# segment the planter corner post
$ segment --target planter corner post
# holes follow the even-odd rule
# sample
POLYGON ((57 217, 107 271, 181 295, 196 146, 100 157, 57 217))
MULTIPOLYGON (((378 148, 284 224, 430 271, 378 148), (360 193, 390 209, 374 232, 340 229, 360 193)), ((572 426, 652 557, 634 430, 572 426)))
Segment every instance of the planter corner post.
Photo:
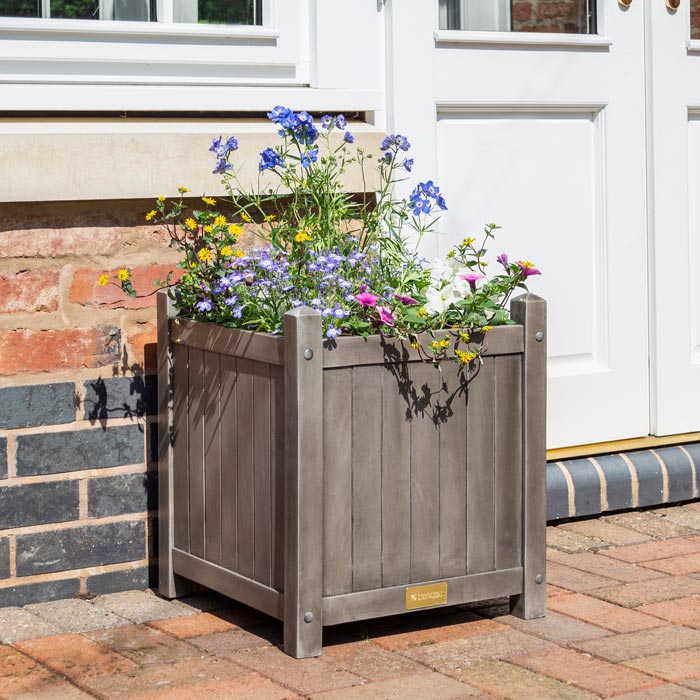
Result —
POLYGON ((284 371, 285 405, 285 524, 284 607, 284 651, 295 658, 306 658, 320 655, 322 646, 323 508, 323 356, 321 314, 307 307, 299 307, 285 314, 284 325, 285 358, 284 371))
POLYGON ((530 619, 544 616, 546 611, 546 355, 546 302, 532 293, 519 296, 511 302, 511 315, 514 321, 524 326, 523 385, 522 401, 523 419, 523 528, 522 538, 523 592, 510 598, 511 612, 521 618, 530 619))

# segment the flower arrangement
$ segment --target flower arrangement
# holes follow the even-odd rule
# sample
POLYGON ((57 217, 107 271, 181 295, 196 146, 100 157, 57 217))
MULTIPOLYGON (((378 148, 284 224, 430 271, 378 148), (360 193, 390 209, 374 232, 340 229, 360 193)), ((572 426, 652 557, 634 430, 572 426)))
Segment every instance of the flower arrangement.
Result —
MULTIPOLYGON (((278 128, 281 143, 260 152, 258 189, 253 192, 241 185, 234 155, 239 143, 235 137, 215 139, 210 148, 217 161, 213 173, 220 174, 229 194, 225 212, 212 197, 203 196, 200 208, 189 208, 183 200, 189 190, 180 187, 180 198, 174 202, 160 196, 146 219, 167 226, 171 243, 182 255, 183 274, 173 298, 181 315, 221 325, 276 334, 282 333, 284 313, 304 304, 321 312, 324 337, 330 344, 343 335, 385 334, 407 340, 433 363, 451 356, 462 364, 472 363, 483 353, 485 335, 492 326, 510 323, 506 306, 515 288, 524 288, 527 277, 541 273, 529 261, 510 262, 505 254, 498 256, 499 274, 487 277, 487 246, 498 226, 487 224, 480 241, 467 237, 441 260, 430 265, 417 254, 422 237, 434 229, 440 211, 448 209, 443 195, 432 180, 418 183, 407 198, 397 199, 394 186, 408 177, 415 163, 407 154, 411 146, 406 136, 390 134, 382 141, 378 158, 354 146, 354 138, 343 115, 322 117, 318 125, 310 114, 276 106, 267 116, 278 128), (369 166, 376 168, 377 186, 359 196, 344 192, 342 177, 350 168, 358 168, 364 183, 369 166), (237 245, 244 226, 254 230, 260 245, 244 250, 237 245)), ((116 282, 127 294, 136 295, 128 269, 121 269, 116 282)), ((173 286, 170 277, 158 285, 173 286)), ((98 283, 110 283, 105 274, 98 283)))

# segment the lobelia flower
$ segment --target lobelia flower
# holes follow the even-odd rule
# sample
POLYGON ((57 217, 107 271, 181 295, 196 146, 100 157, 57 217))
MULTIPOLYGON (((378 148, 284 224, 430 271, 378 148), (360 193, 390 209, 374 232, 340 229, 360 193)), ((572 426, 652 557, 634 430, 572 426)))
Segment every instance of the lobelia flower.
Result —
POLYGON ((379 316, 380 321, 385 325, 392 327, 394 326, 395 318, 390 309, 384 306, 376 306, 379 316))
POLYGON ((379 297, 369 292, 365 292, 363 291, 356 295, 355 297, 362 307, 375 307, 379 298, 379 297))
POLYGON ((197 310, 204 313, 212 310, 213 306, 212 302, 208 299, 204 299, 200 301, 195 305, 197 310))
POLYGON ((342 332, 342 330, 333 326, 329 326, 329 327, 326 332, 326 337, 330 339, 334 339, 340 336, 342 332))

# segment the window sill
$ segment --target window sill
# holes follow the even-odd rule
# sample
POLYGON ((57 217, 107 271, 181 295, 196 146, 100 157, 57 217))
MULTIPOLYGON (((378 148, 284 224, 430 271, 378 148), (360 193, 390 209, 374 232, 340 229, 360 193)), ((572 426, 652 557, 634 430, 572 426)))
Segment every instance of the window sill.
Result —
POLYGON ((556 34, 528 32, 466 31, 448 30, 439 30, 434 32, 435 45, 465 44, 500 45, 504 44, 518 46, 540 46, 586 48, 605 48, 612 45, 612 40, 607 37, 596 35, 556 34))

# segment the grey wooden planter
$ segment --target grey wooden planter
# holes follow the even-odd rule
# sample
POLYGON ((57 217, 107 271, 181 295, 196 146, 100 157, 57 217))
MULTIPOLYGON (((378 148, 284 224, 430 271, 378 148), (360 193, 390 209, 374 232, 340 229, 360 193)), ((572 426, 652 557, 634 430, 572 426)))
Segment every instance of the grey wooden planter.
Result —
POLYGON ((454 363, 444 363, 442 373, 420 360, 415 350, 372 338, 340 338, 335 349, 323 348, 320 314, 302 307, 286 315, 284 338, 177 319, 166 294, 159 293, 159 487, 160 593, 171 598, 185 593, 189 582, 197 582, 284 621, 284 651, 298 658, 321 654, 322 626, 399 613, 411 609, 509 596, 514 614, 529 618, 545 614, 545 301, 529 294, 512 301, 511 312, 518 325, 492 329, 483 365, 469 382, 454 363))

